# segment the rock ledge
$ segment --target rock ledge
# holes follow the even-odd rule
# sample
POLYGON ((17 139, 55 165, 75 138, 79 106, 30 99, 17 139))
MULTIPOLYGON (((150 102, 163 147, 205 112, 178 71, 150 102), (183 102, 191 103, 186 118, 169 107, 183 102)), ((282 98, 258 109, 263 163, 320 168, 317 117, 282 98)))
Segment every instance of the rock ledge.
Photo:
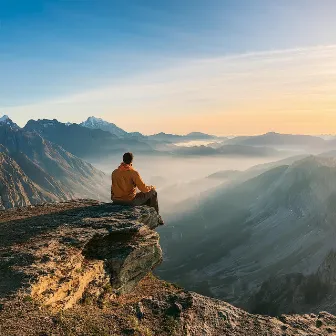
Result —
POLYGON ((4 303, 18 296, 25 296, 55 310, 62 310, 70 308, 79 301, 88 298, 98 298, 107 287, 112 295, 126 293, 130 291, 158 264, 162 261, 162 253, 159 243, 159 235, 152 230, 158 225, 158 217, 154 209, 147 207, 122 207, 95 201, 80 200, 55 204, 47 204, 15 209, 0 213, 0 302, 4 303))

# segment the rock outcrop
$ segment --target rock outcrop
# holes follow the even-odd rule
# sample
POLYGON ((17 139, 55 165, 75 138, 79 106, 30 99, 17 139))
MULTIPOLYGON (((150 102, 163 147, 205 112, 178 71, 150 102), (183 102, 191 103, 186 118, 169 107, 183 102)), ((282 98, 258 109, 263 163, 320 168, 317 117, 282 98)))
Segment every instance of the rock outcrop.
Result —
POLYGON ((278 318, 250 314, 227 303, 186 291, 173 284, 158 279, 149 272, 163 259, 158 237, 154 230, 158 224, 158 216, 153 209, 146 207, 122 207, 95 201, 80 200, 70 202, 33 206, 8 210, 0 212, 0 335, 12 336, 39 335, 130 335, 143 336, 158 335, 162 336, 181 335, 193 336, 248 335, 336 335, 336 318, 331 314, 282 316, 278 318))
POLYGON ((159 237, 152 229, 158 225, 158 218, 155 210, 147 207, 132 208, 122 207, 91 201, 75 201, 57 204, 49 204, 3 212, 0 216, 1 229, 0 238, 0 301, 6 301, 13 296, 22 295, 28 296, 40 304, 57 310, 70 308, 79 301, 86 297, 98 299, 104 289, 108 286, 112 293, 119 294, 129 292, 155 266, 161 262, 162 256, 161 249, 158 243, 159 237))

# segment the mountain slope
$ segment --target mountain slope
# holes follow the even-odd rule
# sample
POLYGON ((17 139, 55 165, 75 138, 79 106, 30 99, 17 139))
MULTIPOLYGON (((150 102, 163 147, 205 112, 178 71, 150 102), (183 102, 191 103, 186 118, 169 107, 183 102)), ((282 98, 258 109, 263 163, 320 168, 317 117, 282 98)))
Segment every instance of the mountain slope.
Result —
POLYGON ((41 188, 30 179, 16 162, 6 154, 3 151, 0 155, 0 207, 6 208, 10 208, 18 206, 26 206, 28 205, 59 200, 66 200, 66 196, 61 189, 57 186, 54 187, 53 193, 49 193, 41 188))
POLYGON ((109 178, 91 165, 85 162, 66 151, 61 147, 49 141, 42 138, 39 134, 28 132, 22 129, 14 128, 7 124, 0 124, 0 152, 2 152, 14 162, 21 170, 18 174, 20 177, 22 172, 29 179, 29 183, 34 185, 47 200, 61 200, 79 197, 95 198, 107 200, 109 196, 109 178))
MULTIPOLYGON (((333 207, 336 200, 336 160, 312 157, 291 164, 277 167, 243 183, 229 188, 218 189, 198 204, 197 208, 181 216, 161 231, 162 244, 169 258, 158 273, 170 280, 177 281, 191 289, 223 299, 253 311, 272 314, 291 312, 315 311, 324 307, 329 307, 330 311, 336 311, 336 306, 330 307, 328 296, 335 301, 336 295, 336 283, 330 277, 326 291, 314 301, 309 301, 311 293, 310 285, 312 281, 325 288, 325 271, 322 276, 317 272, 336 247, 336 212, 333 207), (286 290, 297 295, 281 297, 281 303, 277 304, 280 298, 275 295, 262 307, 255 304, 270 296, 270 291, 259 291, 271 276, 273 285, 285 274, 290 280, 287 284, 286 290), (301 282, 295 281, 297 275, 302 278, 301 282), (252 299, 259 293, 258 300, 252 299)), ((336 269, 336 261, 330 269, 336 269)))

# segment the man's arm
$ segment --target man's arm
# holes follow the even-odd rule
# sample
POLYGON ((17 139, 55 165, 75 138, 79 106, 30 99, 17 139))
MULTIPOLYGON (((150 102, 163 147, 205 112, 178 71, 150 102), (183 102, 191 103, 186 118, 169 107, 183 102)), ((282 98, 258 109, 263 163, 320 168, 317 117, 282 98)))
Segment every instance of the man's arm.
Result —
POLYGON ((141 192, 146 193, 152 190, 154 188, 151 186, 147 186, 142 179, 137 171, 135 171, 135 173, 134 182, 136 186, 141 192))

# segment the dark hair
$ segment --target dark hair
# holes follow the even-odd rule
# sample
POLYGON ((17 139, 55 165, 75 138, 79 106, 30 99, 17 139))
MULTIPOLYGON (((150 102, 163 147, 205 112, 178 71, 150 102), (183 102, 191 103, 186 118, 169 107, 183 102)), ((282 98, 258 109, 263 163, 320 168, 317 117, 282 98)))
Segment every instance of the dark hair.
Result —
POLYGON ((123 157, 123 162, 126 164, 131 164, 133 160, 133 154, 129 152, 128 152, 124 154, 123 157))

